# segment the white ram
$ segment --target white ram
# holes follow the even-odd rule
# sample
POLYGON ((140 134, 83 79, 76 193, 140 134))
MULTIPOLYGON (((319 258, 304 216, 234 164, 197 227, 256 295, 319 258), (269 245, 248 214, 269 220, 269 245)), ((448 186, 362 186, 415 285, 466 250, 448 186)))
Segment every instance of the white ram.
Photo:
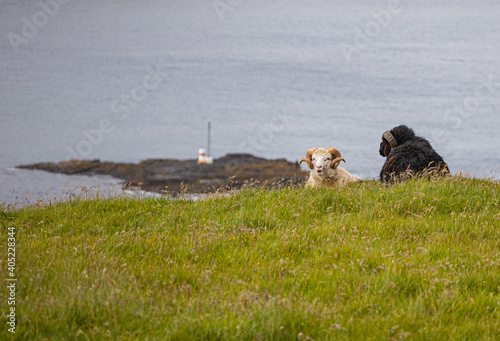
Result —
POLYGON ((319 186, 331 187, 342 186, 348 183, 364 181, 360 178, 352 175, 346 170, 340 167, 339 168, 339 163, 346 160, 341 157, 341 153, 337 149, 329 147, 330 148, 312 148, 307 151, 306 157, 301 159, 299 165, 303 162, 306 162, 311 170, 308 179, 306 183, 306 187, 321 187, 319 186))

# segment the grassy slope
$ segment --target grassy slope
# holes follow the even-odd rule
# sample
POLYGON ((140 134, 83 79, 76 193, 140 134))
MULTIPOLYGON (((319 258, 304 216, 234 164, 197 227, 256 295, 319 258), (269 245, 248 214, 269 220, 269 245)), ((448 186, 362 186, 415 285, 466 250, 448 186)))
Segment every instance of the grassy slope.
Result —
MULTIPOLYGON (((199 202, 163 200, 131 200, 121 199, 69 202, 42 209, 28 209, 0 214, 3 250, 7 250, 6 231, 10 224, 17 228, 17 339, 83 340, 92 339, 252 340, 405 339, 500 339, 500 183, 456 177, 448 180, 420 180, 384 187, 372 180, 340 190, 314 190, 285 188, 274 191, 247 189, 228 197, 221 197, 199 202)), ((0 331, 1 340, 9 334, 3 316, 0 331)), ((6 254, 2 252, 1 274, 6 277, 6 254)), ((6 304, 2 303, 2 316, 6 315, 6 304)))

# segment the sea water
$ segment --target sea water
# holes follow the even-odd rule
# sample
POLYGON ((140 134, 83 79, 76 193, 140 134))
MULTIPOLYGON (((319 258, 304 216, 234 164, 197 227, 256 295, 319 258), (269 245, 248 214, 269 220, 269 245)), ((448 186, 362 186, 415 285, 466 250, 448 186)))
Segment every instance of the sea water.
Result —
MULTIPOLYGON (((77 158, 135 162, 149 158, 196 159, 198 148, 207 148, 207 122, 212 122, 210 154, 216 158, 229 153, 244 152, 267 158, 285 158, 291 161, 299 160, 310 147, 334 147, 340 150, 350 172, 365 178, 376 178, 385 160, 377 153, 382 133, 398 124, 406 124, 428 139, 449 165, 452 172, 469 172, 479 177, 496 176, 500 173, 499 138, 500 77, 500 2, 491 0, 465 1, 439 0, 391 1, 291 0, 239 0, 57 1, 0 0, 0 167, 0 184, 7 193, 8 176, 27 177, 13 190, 21 195, 29 193, 37 176, 9 168, 21 164, 77 158)), ((43 180, 55 186, 55 192, 62 188, 61 178, 54 176, 43 180)))

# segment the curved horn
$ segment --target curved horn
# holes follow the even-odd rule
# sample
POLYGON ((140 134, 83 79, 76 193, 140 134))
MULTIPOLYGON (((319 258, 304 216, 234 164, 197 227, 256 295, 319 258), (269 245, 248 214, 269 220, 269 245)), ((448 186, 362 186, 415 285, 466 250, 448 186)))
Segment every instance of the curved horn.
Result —
POLYGON ((332 156, 334 159, 331 163, 331 168, 332 168, 336 169, 341 161, 346 162, 344 158, 341 157, 341 153, 336 149, 331 147, 327 148, 325 148, 332 156))
POLYGON ((396 148, 398 145, 397 141, 396 140, 390 131, 385 131, 382 136, 388 142, 392 148, 396 148))
POLYGON ((337 149, 331 147, 325 148, 325 149, 335 158, 341 157, 341 154, 337 149))
POLYGON ((346 162, 344 158, 340 157, 336 158, 331 162, 331 168, 335 168, 334 169, 338 167, 338 166, 341 161, 346 162))
POLYGON ((313 169, 314 167, 311 160, 312 154, 318 149, 316 148, 310 148, 306 153, 306 157, 301 159, 299 163, 299 165, 303 162, 305 161, 308 165, 310 169, 313 169))

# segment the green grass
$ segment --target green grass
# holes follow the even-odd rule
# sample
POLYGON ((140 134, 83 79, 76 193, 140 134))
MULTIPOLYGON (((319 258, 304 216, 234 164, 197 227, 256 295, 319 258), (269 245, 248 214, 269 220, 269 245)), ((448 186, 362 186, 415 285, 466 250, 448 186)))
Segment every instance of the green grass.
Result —
POLYGON ((17 327, 15 336, 7 331, 7 291, 4 284, 0 339, 39 340, 277 340, 500 340, 500 183, 456 176, 448 179, 418 179, 386 187, 373 180, 351 185, 341 190, 292 188, 286 187, 276 190, 249 188, 228 196, 199 201, 156 199, 133 200, 121 198, 103 200, 66 202, 48 207, 0 212, 2 235, 1 275, 7 279, 7 231, 15 226, 17 234, 16 274, 17 282, 16 305, 17 327))

